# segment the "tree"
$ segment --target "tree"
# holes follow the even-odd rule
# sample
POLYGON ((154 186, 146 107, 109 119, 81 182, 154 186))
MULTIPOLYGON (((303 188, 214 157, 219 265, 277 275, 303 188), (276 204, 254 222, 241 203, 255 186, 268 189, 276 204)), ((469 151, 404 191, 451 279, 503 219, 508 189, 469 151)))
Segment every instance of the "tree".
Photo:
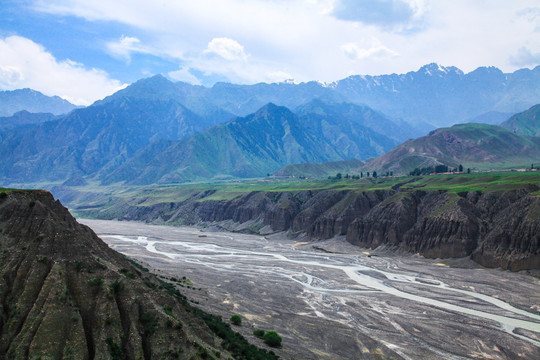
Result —
POLYGON ((370 173, 368 171, 366 176, 369 177, 370 175, 370 173))
POLYGON ((375 171, 373 171, 373 176, 372 174, 373 178, 377 178, 377 172, 375 171))
POLYGON ((277 332, 273 331, 267 331, 263 336, 264 342, 268 345, 272 347, 280 347, 281 345, 282 339, 280 335, 277 332))
POLYGON ((340 180, 341 178, 342 180, 342 174, 341 173, 337 173, 336 175, 336 179, 340 180))
POLYGON ((440 164, 435 166, 435 173, 441 173, 448 172, 448 166, 443 164, 440 164))
POLYGON ((363 172, 360 173, 360 178, 363 178, 363 172))
POLYGON ((467 173, 470 174, 471 170, 470 168, 467 168, 467 173))
POLYGON ((463 167, 460 163, 458 168, 459 172, 463 172, 463 167))
POLYGON ((236 315, 232 315, 230 319, 231 323, 234 325, 240 326, 242 322, 242 318, 239 315, 235 314, 236 315))

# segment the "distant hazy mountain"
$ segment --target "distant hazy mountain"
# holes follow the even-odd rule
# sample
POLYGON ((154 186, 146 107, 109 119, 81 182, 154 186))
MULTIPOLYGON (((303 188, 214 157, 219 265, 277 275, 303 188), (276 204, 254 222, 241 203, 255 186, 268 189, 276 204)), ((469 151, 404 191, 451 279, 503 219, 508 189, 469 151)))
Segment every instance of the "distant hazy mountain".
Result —
POLYGON ((37 91, 29 89, 18 89, 20 90, 6 91, 0 91, 0 116, 10 116, 20 111, 25 110, 32 113, 51 113, 57 115, 66 113, 78 107, 57 96, 49 97, 37 91))
POLYGON ((472 118, 468 119, 465 123, 481 123, 493 125, 499 125, 511 117, 514 113, 505 112, 489 111, 489 112, 482 114, 472 118))
POLYGON ((24 182, 52 180, 65 180, 76 174, 91 175, 101 170, 114 169, 122 164, 139 150, 160 139, 178 140, 202 130, 205 121, 175 101, 170 101, 119 98, 113 101, 75 110, 58 120, 6 131, 0 135, 0 156, 3 160, 0 164, 0 180, 7 182, 24 182))
POLYGON ((310 114, 323 116, 337 120, 341 119, 363 127, 365 127, 396 141, 400 142, 423 135, 428 133, 421 128, 415 127, 402 120, 392 120, 383 114, 365 106, 348 103, 329 103, 319 99, 315 99, 305 104, 300 106, 296 109, 296 113, 300 115, 306 115, 310 114))
POLYGON ((417 125, 428 124, 438 127, 461 123, 491 113, 492 117, 485 117, 483 121, 494 122, 493 117, 501 113, 514 114, 540 102, 540 65, 532 70, 522 69, 508 75, 493 67, 482 67, 466 74, 454 67, 443 67, 436 64, 428 64, 417 71, 404 74, 372 76, 355 75, 329 84, 310 82, 297 84, 287 83, 240 85, 225 83, 217 83, 209 88, 182 83, 173 83, 160 76, 141 80, 140 87, 132 86, 115 94, 110 98, 138 92, 141 97, 154 96, 175 99, 192 111, 204 117, 217 117, 215 123, 223 122, 229 115, 246 116, 270 102, 293 110, 317 98, 327 103, 353 103, 359 105, 365 105, 394 119, 402 119, 417 125))
POLYGON ((8 117, 0 117, 0 130, 12 129, 20 126, 27 125, 37 124, 48 121, 51 121, 59 118, 59 116, 49 113, 31 113, 25 110, 22 110, 8 117))
POLYGON ((319 162, 372 157, 383 153, 392 147, 396 142, 367 128, 346 119, 337 119, 331 116, 315 114, 296 115, 286 108, 268 104, 253 114, 222 125, 218 125, 181 141, 174 143, 163 151, 163 147, 151 148, 140 152, 132 159, 103 178, 105 183, 124 181, 141 184, 179 182, 201 179, 265 176, 274 172, 284 165, 294 163, 319 162))
POLYGON ((421 68, 416 72, 376 76, 352 76, 332 84, 332 88, 352 102, 365 104, 390 116, 414 122, 423 121, 439 127, 455 124, 491 111, 515 113, 540 102, 540 65, 532 70, 522 69, 508 75, 493 67, 481 67, 467 74, 454 67, 443 67, 436 64, 429 64, 421 68))
POLYGON ((532 136, 540 136, 540 103, 523 112, 516 114, 511 117, 506 121, 501 124, 501 126, 519 135, 532 136))
POLYGON ((486 169, 495 168, 507 168, 521 166, 527 166, 531 163, 539 162, 540 157, 540 138, 519 136, 499 126, 469 123, 457 125, 447 128, 438 129, 423 137, 405 142, 387 153, 371 161, 362 167, 366 170, 389 171, 396 173, 407 173, 415 168, 420 168, 434 166, 441 164, 454 168, 461 164, 465 167, 486 169))

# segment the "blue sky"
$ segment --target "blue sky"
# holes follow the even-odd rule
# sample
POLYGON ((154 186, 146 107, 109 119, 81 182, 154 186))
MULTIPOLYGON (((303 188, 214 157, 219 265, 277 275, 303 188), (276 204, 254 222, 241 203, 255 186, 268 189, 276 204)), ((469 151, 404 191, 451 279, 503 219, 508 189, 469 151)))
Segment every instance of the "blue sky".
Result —
POLYGON ((496 66, 507 72, 540 64, 540 5, 537 0, 294 0, 55 0, 0 0, 0 91, 29 87, 50 95, 58 95, 78 104, 87 105, 141 78, 161 73, 173 80, 210 86, 218 80, 238 83, 275 82, 291 79, 298 81, 316 80, 330 82, 355 74, 371 75, 414 71, 426 63, 436 62, 445 66, 456 66, 467 72, 481 66, 496 66))

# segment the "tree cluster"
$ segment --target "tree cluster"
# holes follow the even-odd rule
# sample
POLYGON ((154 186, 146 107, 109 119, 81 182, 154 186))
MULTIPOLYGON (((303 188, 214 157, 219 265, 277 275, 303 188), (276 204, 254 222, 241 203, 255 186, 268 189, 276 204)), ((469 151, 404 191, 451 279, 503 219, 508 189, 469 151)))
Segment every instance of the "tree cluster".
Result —
MULTIPOLYGON (((451 172, 457 173, 458 172, 463 172, 463 167, 461 164, 456 168, 449 168, 447 165, 441 164, 434 166, 419 168, 418 167, 408 173, 412 176, 427 175, 435 173, 435 174, 451 172)), ((470 173, 470 169, 468 169, 468 173, 470 173)))

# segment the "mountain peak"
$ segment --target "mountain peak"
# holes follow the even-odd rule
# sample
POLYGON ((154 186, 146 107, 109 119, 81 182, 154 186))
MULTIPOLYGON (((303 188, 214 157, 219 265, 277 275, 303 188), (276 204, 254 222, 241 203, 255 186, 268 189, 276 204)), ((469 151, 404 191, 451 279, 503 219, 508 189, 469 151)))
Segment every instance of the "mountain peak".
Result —
POLYGON ((255 114, 265 114, 284 113, 288 113, 293 114, 291 110, 284 106, 280 106, 275 104, 271 102, 269 102, 258 110, 255 114))
MULTIPOLYGON (((151 77, 138 80, 127 87, 103 99, 102 102, 109 102, 123 97, 127 97, 151 99, 155 99, 157 98, 165 100, 175 96, 179 90, 175 84, 167 79, 163 75, 159 74, 151 77)), ((99 100, 96 104, 101 103, 99 100)))
POLYGON ((446 67, 436 63, 431 63, 421 67, 418 72, 418 73, 430 75, 439 74, 444 74, 455 73, 460 75, 464 74, 463 73, 459 68, 451 66, 452 67, 446 67))

